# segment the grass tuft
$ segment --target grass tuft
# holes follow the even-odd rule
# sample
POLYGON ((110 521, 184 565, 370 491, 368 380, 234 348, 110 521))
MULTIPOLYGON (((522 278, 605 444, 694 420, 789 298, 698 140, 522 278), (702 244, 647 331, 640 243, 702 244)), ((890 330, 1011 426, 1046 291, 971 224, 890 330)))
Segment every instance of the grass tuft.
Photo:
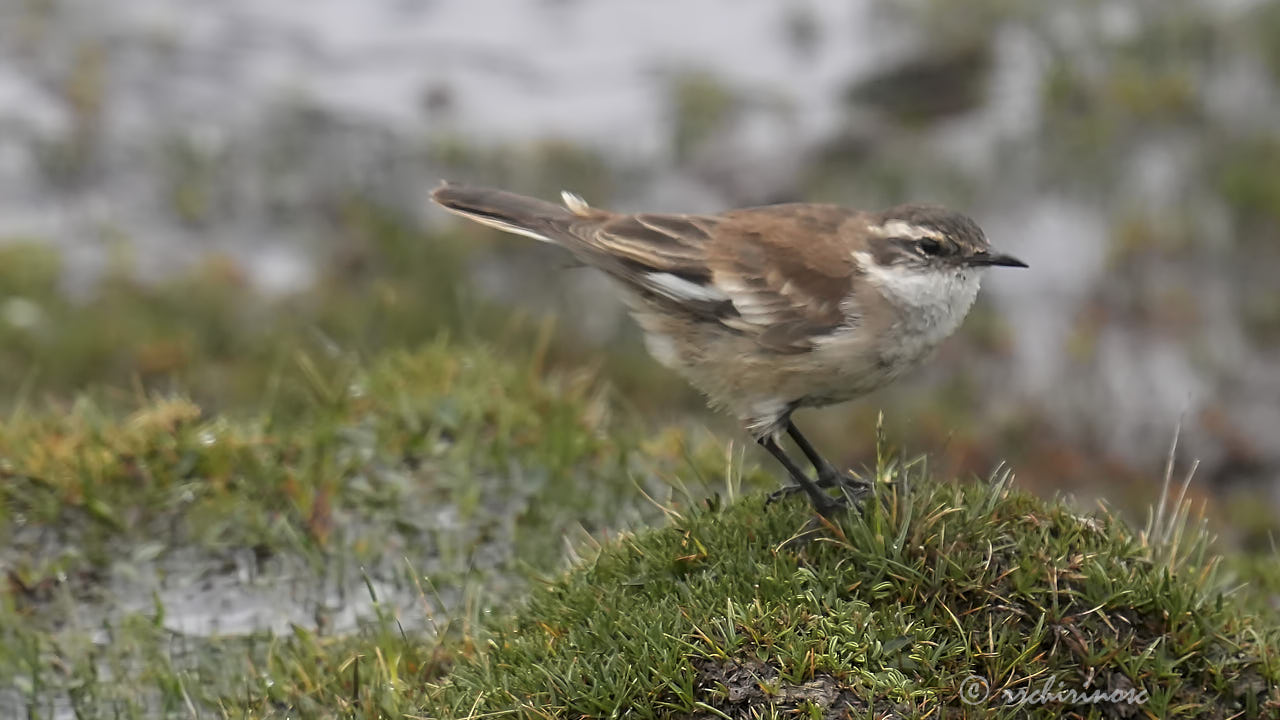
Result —
POLYGON ((812 515, 802 500, 765 509, 759 496, 675 516, 669 526, 626 536, 603 548, 594 560, 537 589, 515 614, 489 623, 476 642, 478 653, 463 657, 434 691, 430 716, 459 717, 846 717, 955 717, 1115 717, 1271 717, 1280 711, 1280 638, 1275 627, 1247 610, 1210 554, 1204 533, 1162 532, 1159 540, 1136 533, 1107 512, 1082 517, 1064 504, 1046 502, 1010 488, 1007 474, 987 483, 959 485, 935 482, 923 463, 891 460, 879 468, 877 494, 862 514, 845 517, 820 538, 797 546, 794 535, 812 515), (1144 693, 1141 703, 1015 703, 1047 680, 1055 689, 1144 693), (977 676, 986 686, 976 705, 966 686, 977 676))

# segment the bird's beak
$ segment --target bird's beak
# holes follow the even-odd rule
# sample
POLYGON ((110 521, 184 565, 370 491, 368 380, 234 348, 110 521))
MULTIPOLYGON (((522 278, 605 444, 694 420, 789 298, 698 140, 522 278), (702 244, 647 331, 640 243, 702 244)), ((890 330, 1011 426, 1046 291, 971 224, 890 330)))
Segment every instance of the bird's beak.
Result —
POLYGON ((1020 267, 1024 268, 1029 267, 1026 263, 1010 255, 1000 253, 984 251, 973 255, 968 258, 968 265, 981 267, 990 266, 1020 267))

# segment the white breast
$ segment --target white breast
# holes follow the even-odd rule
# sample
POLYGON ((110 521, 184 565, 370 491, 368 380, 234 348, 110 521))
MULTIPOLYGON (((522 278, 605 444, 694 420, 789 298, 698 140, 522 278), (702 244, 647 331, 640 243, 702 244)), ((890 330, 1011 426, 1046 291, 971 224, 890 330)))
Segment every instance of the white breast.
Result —
POLYGON ((910 362, 918 361, 958 328, 975 300, 979 289, 981 271, 976 269, 947 269, 931 271, 892 265, 882 266, 870 262, 862 264, 868 279, 876 285, 884 297, 900 311, 898 322, 893 325, 880 349, 883 354, 894 359, 910 362))

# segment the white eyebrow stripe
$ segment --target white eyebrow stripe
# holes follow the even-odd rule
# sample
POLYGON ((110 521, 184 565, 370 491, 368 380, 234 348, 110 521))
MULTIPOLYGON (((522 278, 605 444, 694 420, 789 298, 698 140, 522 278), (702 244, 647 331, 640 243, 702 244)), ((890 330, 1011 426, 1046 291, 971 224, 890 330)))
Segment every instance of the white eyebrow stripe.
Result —
POLYGON ((683 301, 708 302, 720 302, 730 299, 727 295, 716 287, 704 286, 667 272, 651 272, 645 274, 646 279, 655 286, 656 290, 673 299, 683 301))
POLYGON ((900 237, 914 239, 918 239, 939 235, 938 231, 930 227, 911 224, 901 220, 893 220, 872 229, 883 237, 900 237))

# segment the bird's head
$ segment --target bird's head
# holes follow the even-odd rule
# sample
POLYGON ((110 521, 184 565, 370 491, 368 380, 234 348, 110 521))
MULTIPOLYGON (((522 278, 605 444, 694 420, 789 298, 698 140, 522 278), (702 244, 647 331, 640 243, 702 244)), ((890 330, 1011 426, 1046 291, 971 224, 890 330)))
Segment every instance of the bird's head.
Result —
POLYGON ((967 216, 941 207, 925 205, 900 205, 875 214, 868 220, 868 251, 877 266, 902 270, 937 271, 958 270, 996 266, 1027 267, 1025 263, 1012 256, 993 250, 980 227, 967 216))

